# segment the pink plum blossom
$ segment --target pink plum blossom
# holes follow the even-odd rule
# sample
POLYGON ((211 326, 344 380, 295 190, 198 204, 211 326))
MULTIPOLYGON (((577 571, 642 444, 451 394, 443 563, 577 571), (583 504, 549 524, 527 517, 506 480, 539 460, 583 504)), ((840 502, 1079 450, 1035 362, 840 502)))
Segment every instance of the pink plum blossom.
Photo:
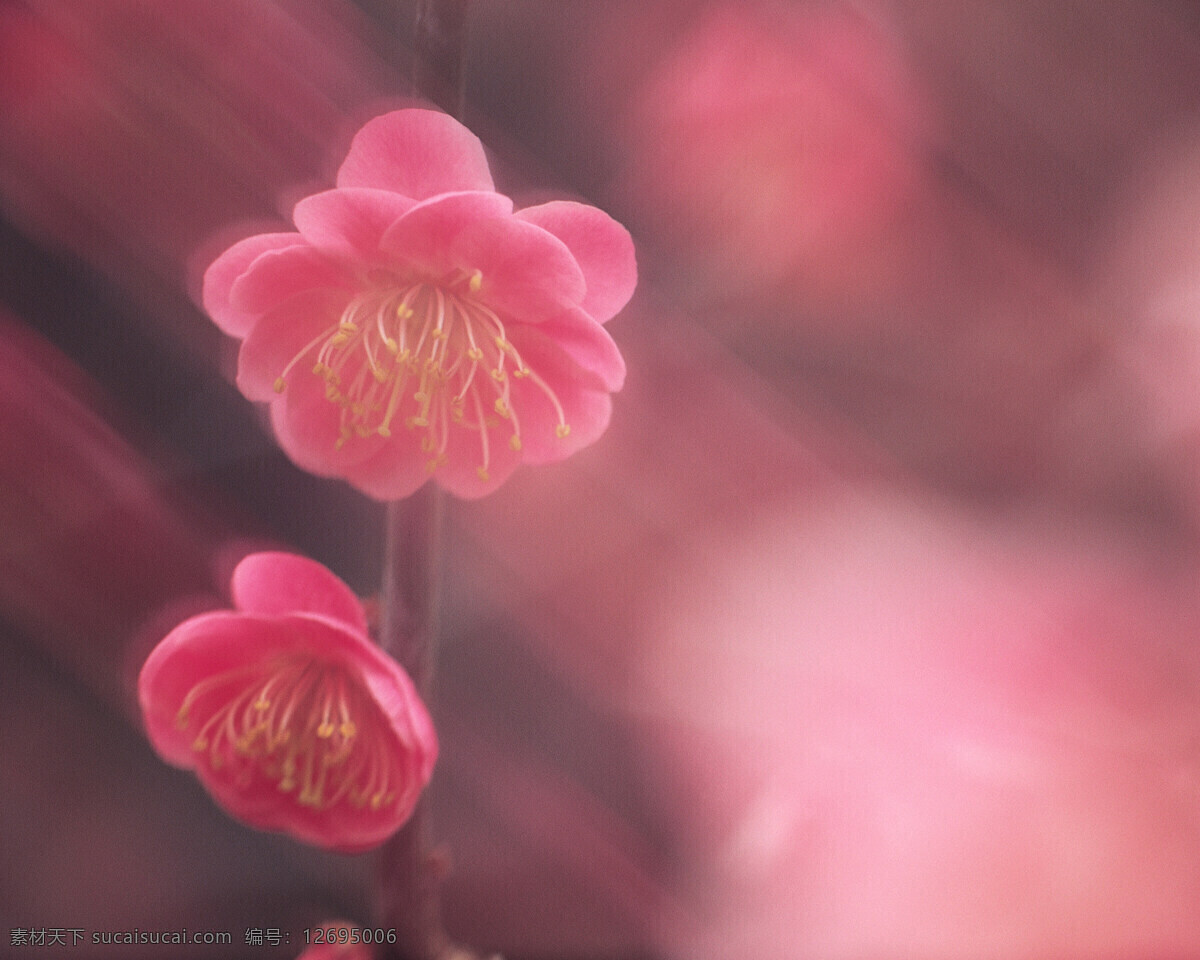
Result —
POLYGON ((834 293, 834 303, 883 279, 889 271, 877 259, 889 250, 885 239, 917 188, 917 165, 910 141, 919 142, 925 122, 919 96, 899 50, 884 30, 842 5, 720 3, 710 7, 674 39, 632 98, 630 186, 635 204, 647 216, 645 230, 696 262, 702 299, 733 286, 739 292, 763 298, 774 290, 834 293))
POLYGON ((279 443, 296 464, 319 475, 343 477, 372 497, 385 500, 407 497, 430 477, 461 497, 479 497, 495 489, 520 464, 558 461, 599 438, 611 418, 611 393, 623 386, 625 362, 602 324, 624 307, 637 283, 633 247, 628 232, 596 207, 560 200, 514 211, 511 199, 495 191, 481 142, 455 119, 434 111, 408 108, 375 118, 359 130, 337 175, 337 188, 302 199, 293 212, 297 232, 255 235, 233 245, 204 274, 203 304, 222 330, 242 339, 237 383, 247 398, 268 403, 279 443))
POLYGON ((231 587, 236 610, 213 612, 190 618, 171 631, 152 651, 139 674, 139 696, 149 740, 167 762, 194 770, 211 795, 231 814, 257 828, 287 832, 308 843, 345 852, 359 852, 380 844, 407 820, 432 772, 438 749, 434 727, 407 673, 368 639, 363 607, 347 586, 317 562, 283 552, 249 554, 234 570, 231 587))

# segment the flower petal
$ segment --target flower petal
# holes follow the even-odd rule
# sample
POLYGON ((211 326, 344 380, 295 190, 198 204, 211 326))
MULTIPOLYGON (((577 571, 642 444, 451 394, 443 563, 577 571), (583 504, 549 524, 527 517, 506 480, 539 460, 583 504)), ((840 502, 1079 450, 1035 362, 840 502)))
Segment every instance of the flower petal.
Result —
POLYGON ((244 336, 253 323, 255 316, 232 306, 230 296, 233 285, 259 256, 267 252, 303 245, 304 239, 297 233, 275 233, 251 236, 233 245, 216 259, 205 272, 202 285, 202 300, 205 310, 225 333, 238 337, 244 336))
POLYGON ((338 441, 342 435, 342 407, 326 398, 324 382, 316 375, 294 378, 282 395, 278 395, 271 405, 270 413, 277 440, 290 459, 299 467, 319 476, 348 476, 358 464, 374 456, 385 442, 385 438, 378 436, 354 437, 339 448, 338 441))
POLYGON ((306 244, 266 252, 257 257, 247 270, 233 283, 230 292, 230 302, 233 308, 251 317, 257 317, 299 292, 321 288, 354 289, 354 280, 352 274, 325 255, 306 244))
POLYGON ((395 222, 383 235, 379 246, 394 262, 408 264, 435 275, 442 274, 457 265, 451 257, 452 242, 466 229, 478 221, 509 217, 512 212, 512 200, 496 192, 473 191, 442 194, 418 204, 395 222))
POLYGON ((353 139, 348 155, 338 172, 337 187, 370 187, 393 191, 419 201, 444 192, 486 190, 494 188, 483 147, 478 138, 454 119, 440 112, 422 109, 407 109, 386 114, 369 121, 353 139))
POLYGON ((273 402, 279 399, 275 386, 277 380, 288 370, 288 381, 314 376, 311 371, 321 343, 312 344, 324 332, 331 334, 346 304, 346 293, 337 291, 315 290, 295 296, 263 315, 247 334, 240 349, 238 359, 237 386, 248 399, 261 402, 273 402))
POLYGON ((380 239, 388 228, 416 203, 411 198, 389 191, 364 188, 349 188, 325 191, 305 198, 298 202, 293 211, 293 218, 297 228, 306 240, 320 251, 349 259, 372 260, 378 257, 380 239))
POLYGON ((594 375, 598 385, 611 392, 619 391, 623 387, 626 371, 625 362, 617 346, 605 328, 580 308, 574 308, 537 326, 538 332, 552 341, 586 373, 594 375))
POLYGON ((260 634, 257 624, 249 618, 231 611, 219 611, 190 618, 171 631, 152 651, 139 672, 138 693, 147 734, 156 751, 168 762, 189 769, 196 765, 192 744, 193 736, 179 726, 176 721, 178 712, 187 694, 201 678, 235 668, 257 656, 257 640, 260 634))
POLYGON ((581 305, 596 321, 605 322, 623 308, 633 294, 637 280, 637 268, 633 242, 628 231, 604 212, 592 206, 570 201, 555 201, 518 211, 514 216, 545 229, 564 242, 582 269, 588 288, 581 305))
POLYGON ((569 432, 560 437, 558 412, 546 392, 532 377, 514 378, 512 382, 512 406, 520 418, 523 460, 527 463, 543 463, 559 461, 596 441, 605 431, 611 418, 612 404, 610 395, 598 385, 594 377, 581 370, 556 343, 542 333, 542 328, 523 326, 512 330, 510 338, 531 370, 536 372, 561 406, 569 432))
POLYGON ((362 634, 368 633, 366 620, 360 600, 347 585, 324 566, 306 557, 280 552, 262 552, 245 556, 232 573, 231 590, 235 606, 243 612, 268 616, 281 616, 297 612, 323 615, 346 624, 349 628, 362 634))
POLYGON ((581 269, 564 243, 542 228, 513 217, 480 221, 472 224, 460 234, 453 244, 455 262, 470 275, 479 270, 482 277, 478 297, 503 316, 520 322, 537 323, 580 303, 586 291, 586 283, 581 269))
POLYGON ((479 472, 482 465, 482 445, 480 432, 463 429, 452 429, 447 449, 447 463, 438 469, 435 475, 435 482, 454 495, 466 499, 476 499, 491 493, 511 475, 524 458, 522 452, 512 450, 508 441, 512 433, 511 427, 506 422, 488 429, 488 465, 484 475, 479 472))
MULTIPOLYGON (((420 449, 420 441, 415 432, 396 426, 390 439, 368 460, 356 466, 347 478, 360 491, 373 498, 382 501, 402 499, 412 494, 431 478, 426 465, 429 455, 420 449)), ((397 418, 397 423, 403 423, 403 415, 397 418)))

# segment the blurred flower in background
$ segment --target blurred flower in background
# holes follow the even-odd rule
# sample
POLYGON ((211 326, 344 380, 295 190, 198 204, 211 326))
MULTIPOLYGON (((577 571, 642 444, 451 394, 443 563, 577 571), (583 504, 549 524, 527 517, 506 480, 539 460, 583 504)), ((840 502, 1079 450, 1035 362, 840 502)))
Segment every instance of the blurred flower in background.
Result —
MULTIPOLYGON (((1195 587, 1200 566, 1192 429, 1194 133, 1200 113, 1200 18, 1183 4, 941 3, 554 2, 472 4, 465 121, 489 146, 496 187, 525 207, 565 191, 629 223, 639 250, 640 297, 610 325, 630 371, 605 436, 569 460, 515 475, 491 496, 450 511, 437 721, 443 754, 429 792, 451 857, 444 907, 453 935, 512 957, 1080 957, 1200 954, 1194 862, 1200 840, 1195 587)), ((0 6, 0 294, 5 310, 0 426, 11 453, 0 470, 2 684, 0 932, 19 927, 291 929, 292 943, 253 948, 258 956, 296 957, 299 931, 332 916, 371 922, 370 865, 243 829, 217 812, 193 777, 164 768, 137 727, 135 674, 154 642, 187 617, 217 605, 234 556, 282 546, 338 570, 359 596, 377 589, 381 509, 343 485, 296 470, 236 390, 234 353, 199 309, 202 270, 239 236, 284 230, 296 200, 330 184, 356 128, 406 101, 412 5, 332 0, 228 0, 193 6, 41 0, 0 6)))
POLYGON ((861 13, 838 5, 712 4, 691 18, 654 65, 630 107, 631 152, 626 161, 632 202, 641 210, 640 223, 667 249, 692 261, 690 299, 745 297, 759 304, 773 300, 782 285, 804 294, 830 294, 838 287, 874 285, 881 248, 917 186, 922 103, 892 36, 861 13))

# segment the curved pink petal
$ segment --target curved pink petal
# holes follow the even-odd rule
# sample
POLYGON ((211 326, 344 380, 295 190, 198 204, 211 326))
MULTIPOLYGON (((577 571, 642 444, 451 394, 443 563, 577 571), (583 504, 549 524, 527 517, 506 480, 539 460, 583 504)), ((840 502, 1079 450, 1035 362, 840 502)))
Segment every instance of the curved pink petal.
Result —
POLYGON ((190 618, 175 628, 151 651, 140 672, 138 686, 139 698, 147 734, 156 751, 169 762, 187 768, 194 766, 193 736, 176 724, 177 713, 186 695, 195 685, 199 676, 220 673, 234 668, 258 654, 260 633, 250 619, 230 611, 219 611, 190 618), (211 643, 206 638, 223 638, 221 643, 211 643))
POLYGON ((583 272, 588 287, 580 306, 597 321, 606 322, 627 304, 637 284, 637 266, 632 238, 626 229, 598 208, 572 201, 554 201, 518 211, 514 216, 543 228, 564 242, 575 258, 583 272))
POLYGON ((231 580, 231 590, 235 606, 245 613, 280 616, 296 612, 320 614, 345 623, 351 629, 365 636, 368 628, 362 605, 352 590, 324 566, 306 557, 280 552, 262 552, 246 556, 234 569, 231 580))
POLYGON ((202 305, 222 331, 236 337, 244 336, 254 321, 255 315, 234 307, 230 301, 231 288, 259 256, 267 252, 303 245, 304 239, 297 233, 273 233, 252 236, 236 243, 214 260, 205 272, 202 284, 202 305))
POLYGON ((452 245, 454 261, 468 274, 480 273, 480 283, 477 297, 504 317, 525 323, 537 323, 580 303, 586 291, 586 283, 581 269, 564 243, 544 229, 511 217, 480 221, 471 225, 458 236, 452 245))
POLYGON ((311 371, 320 347, 319 337, 323 333, 332 334, 346 304, 347 293, 327 290, 315 290, 295 296, 261 316, 248 333, 239 351, 238 361, 237 386, 247 398, 261 402, 273 402, 280 398, 275 384, 286 373, 288 382, 315 376, 311 371))
POLYGON ((439 468, 435 476, 436 482, 453 495, 466 499, 477 499, 490 493, 504 483, 522 461, 524 452, 514 450, 508 445, 512 430, 508 422, 500 422, 488 427, 488 460, 486 472, 480 473, 483 462, 482 444, 479 432, 462 429, 452 431, 447 449, 447 463, 439 468))
POLYGON ((324 381, 315 376, 301 376, 290 381, 287 388, 271 404, 271 419, 277 440, 284 451, 297 466, 319 476, 346 476, 359 464, 376 454, 385 443, 385 439, 377 435, 357 437, 339 446, 338 442, 342 435, 342 408, 326 397, 324 381))
POLYGON ((408 197, 385 190, 362 188, 348 188, 325 191, 305 198, 298 202, 293 211, 293 218, 297 228, 306 240, 320 251, 350 260, 372 261, 378 258, 380 239, 388 228, 414 205, 415 201, 408 197))
MULTIPOLYGON (((420 448, 420 438, 412 431, 396 426, 388 442, 369 459, 357 465, 347 476, 348 481, 366 495, 381 501, 401 499, 409 496, 431 479, 431 474, 426 465, 431 455, 420 448)), ((402 424, 411 411, 403 409, 395 421, 402 424)), ((416 404, 407 404, 411 410, 416 404)))
POLYGON ((386 114, 369 121, 353 139, 348 155, 338 172, 337 187, 368 187, 394 191, 418 201, 440 193, 478 190, 489 191, 494 188, 483 147, 478 138, 454 119, 440 112, 422 109, 407 109, 386 114))
POLYGON ((306 244, 266 252, 257 257, 250 266, 233 284, 230 291, 230 302, 233 308, 253 317, 260 315, 298 293, 319 288, 354 289, 355 281, 352 273, 324 254, 306 244))
POLYGON ((586 373, 594 375, 597 385, 610 392, 622 390, 626 372, 625 362, 616 344, 605 328, 580 308, 574 308, 538 325, 537 332, 551 340, 586 373))
POLYGON ((512 212, 512 200, 495 192, 474 191, 443 194, 417 204, 387 229, 380 242, 381 249, 398 265, 410 266, 438 276, 456 265, 451 256, 453 241, 466 229, 479 221, 508 217, 512 212))
POLYGON ((594 377, 584 372, 552 341, 543 335, 540 327, 522 327, 512 331, 510 338, 529 368, 539 375, 546 390, 531 377, 512 379, 512 406, 520 418, 523 462, 534 464, 560 461, 596 441, 606 430, 611 417, 612 403, 610 394, 600 387, 594 377), (563 419, 570 431, 561 437, 558 410, 547 391, 551 392, 563 412, 563 419))

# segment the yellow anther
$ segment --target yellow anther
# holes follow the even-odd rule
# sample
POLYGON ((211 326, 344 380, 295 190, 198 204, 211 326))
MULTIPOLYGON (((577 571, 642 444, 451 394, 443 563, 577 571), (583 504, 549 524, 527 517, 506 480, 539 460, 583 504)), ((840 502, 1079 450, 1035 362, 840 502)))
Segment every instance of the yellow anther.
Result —
POLYGON ((486 482, 490 481, 490 476, 487 470, 482 466, 477 467, 477 475, 481 481, 486 482))
POLYGON ((387 382, 389 378, 387 372, 380 368, 374 368, 373 375, 376 381, 382 384, 387 382))
POLYGON ((289 792, 295 788, 296 782, 292 779, 280 779, 277 789, 282 792, 289 792))
POLYGON ((519 367, 513 371, 513 377, 515 378, 522 379, 528 377, 530 372, 526 367, 519 367))
POLYGON ((482 350, 475 348, 469 348, 466 353, 467 358, 475 362, 483 361, 484 357, 482 350))
POLYGON ((561 423, 556 426, 555 430, 557 438, 565 438, 570 432, 570 426, 565 423, 561 423))
POLYGON ((321 375, 326 369, 325 364, 318 362, 313 365, 312 372, 315 375, 321 375))
POLYGON ((357 325, 351 321, 342 321, 339 325, 339 330, 341 333, 352 334, 357 333, 359 329, 357 325))
POLYGON ((508 443, 511 450, 516 451, 521 450, 522 446, 521 440, 519 436, 514 433, 509 439, 508 443))
POLYGON ((424 391, 419 390, 414 392, 413 399, 419 403, 426 403, 430 398, 430 394, 424 391))
POLYGON ((381 424, 375 429, 378 435, 386 438, 391 436, 390 427, 386 424, 381 424))
POLYGON ((347 721, 341 724, 339 731, 344 738, 350 738, 355 736, 357 732, 356 726, 353 722, 347 721))
POLYGON ((335 442, 335 449, 339 450, 343 448, 346 442, 347 438, 343 435, 338 438, 335 442))
POLYGON ((428 452, 432 452, 435 448, 435 442, 432 436, 426 435, 422 437, 420 444, 423 451, 428 452))
POLYGON ((496 336, 493 338, 497 347, 503 351, 508 352, 512 352, 513 348, 511 344, 503 336, 496 336))
POLYGON ((198 737, 193 743, 193 750, 198 751, 202 751, 208 748, 209 744, 208 740, 203 737, 198 737))
POLYGON ((270 707, 270 701, 261 697, 253 704, 255 710, 260 712, 264 711, 270 707))
POLYGON ((350 337, 347 333, 339 331, 339 333, 335 334, 329 341, 331 346, 338 347, 345 345, 349 341, 350 337))
POLYGON ((281 393, 285 390, 286 382, 283 377, 277 377, 273 385, 274 392, 281 393))
POLYGON ((436 328, 430 332, 431 339, 435 340, 448 339, 449 335, 443 328, 436 328))
POLYGON ((399 345, 397 341, 389 338, 384 340, 384 345, 388 352, 393 355, 397 355, 399 351, 399 345))
POLYGON ((468 285, 471 292, 476 294, 481 289, 483 280, 482 271, 477 269, 475 270, 470 279, 468 285))
POLYGON ((432 474, 438 469, 439 465, 437 458, 433 458, 426 462, 426 468, 427 472, 432 474))
POLYGON ((504 382, 507 378, 507 374, 502 369, 494 369, 490 371, 492 377, 498 382, 504 382))
POLYGON ((322 739, 328 739, 333 735, 335 728, 334 723, 327 721, 319 725, 316 732, 317 736, 322 739))
POLYGON ((509 419, 511 412, 503 398, 496 398, 494 405, 495 412, 504 419, 509 419))
POLYGON ((396 312, 399 319, 407 319, 413 317, 413 310, 408 306, 404 304, 400 304, 397 308, 396 312))

